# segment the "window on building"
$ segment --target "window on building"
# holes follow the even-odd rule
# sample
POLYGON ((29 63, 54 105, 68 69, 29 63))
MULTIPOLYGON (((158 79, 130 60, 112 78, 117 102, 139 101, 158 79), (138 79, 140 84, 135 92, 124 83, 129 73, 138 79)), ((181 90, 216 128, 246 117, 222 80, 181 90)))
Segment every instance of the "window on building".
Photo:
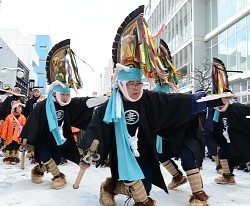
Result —
POLYGON ((250 80, 247 80, 247 91, 250 91, 250 80))
POLYGON ((184 25, 186 28, 188 24, 187 21, 187 15, 185 15, 184 20, 184 25))
MULTIPOLYGON (((250 13, 246 18, 247 23, 249 26, 250 20, 250 13)), ((249 1, 250 1, 250 0, 249 0, 249 1)))
POLYGON ((184 21, 180 20, 180 36, 183 36, 183 22, 184 21))
POLYGON ((241 30, 237 33, 237 63, 238 61, 237 69, 241 71, 245 71, 247 68, 247 39, 246 28, 245 28, 241 30))
POLYGON ((161 5, 162 13, 161 11, 162 15, 162 19, 165 19, 166 15, 165 10, 165 1, 161 1, 161 5))
POLYGON ((213 1, 215 0, 211 1, 211 10, 212 24, 212 29, 216 28, 218 25, 218 18, 217 5, 217 1, 213 1))
POLYGON ((222 40, 226 39, 227 35, 227 30, 224 31, 219 34, 219 41, 224 41, 222 40))
POLYGON ((227 61, 227 43, 226 39, 222 41, 218 44, 219 48, 219 59, 221 59, 224 63, 226 67, 227 61))
POLYGON ((247 80, 243 81, 241 83, 241 91, 248 91, 248 89, 247 82, 248 84, 247 80))
POLYGON ((250 70, 250 26, 248 26, 247 29, 247 49, 248 47, 247 52, 247 69, 250 70))
POLYGON ((179 55, 180 66, 184 65, 183 64, 183 51, 182 49, 179 53, 180 57, 179 55))
POLYGON ((180 64, 179 66, 178 57, 178 52, 175 56, 174 54, 173 60, 175 68, 179 68, 180 64))
POLYGON ((217 12, 218 10, 218 24, 220 24, 226 21, 227 17, 227 13, 225 12, 227 5, 227 0, 221 0, 217 1, 218 3, 217 12))
POLYGON ((227 0, 227 10, 226 8, 227 14, 227 18, 229 18, 233 16, 236 12, 236 0, 227 0))
POLYGON ((232 36, 230 35, 235 34, 236 30, 236 24, 233 24, 232 26, 228 28, 228 36, 232 36))
POLYGON ((243 18, 239 21, 238 21, 236 25, 237 29, 238 30, 239 30, 245 26, 246 26, 246 18, 245 17, 243 18))
POLYGON ((167 39, 168 44, 170 41, 171 33, 170 35, 169 24, 168 26, 168 30, 167 39))
POLYGON ((47 49, 48 49, 48 46, 46 46, 40 45, 40 48, 47 49))
POLYGON ((187 53, 188 55, 187 47, 186 47, 183 49, 184 53, 184 63, 185 65, 188 61, 188 58, 187 60, 188 56, 187 53))
POLYGON ((228 69, 232 70, 236 70, 236 43, 235 35, 233 35, 229 37, 227 43, 228 47, 227 45, 228 49, 228 69))
POLYGON ((245 0, 237 0, 236 3, 236 12, 238 12, 244 8, 245 6, 245 0))
POLYGON ((232 84, 232 91, 233 93, 240 92, 240 83, 236 83, 232 84))
POLYGON ((179 73, 180 73, 182 77, 186 77, 188 73, 188 68, 186 64, 185 66, 184 66, 179 69, 179 73))
POLYGON ((246 95, 242 96, 241 101, 241 103, 247 103, 248 101, 248 97, 249 96, 246 95))

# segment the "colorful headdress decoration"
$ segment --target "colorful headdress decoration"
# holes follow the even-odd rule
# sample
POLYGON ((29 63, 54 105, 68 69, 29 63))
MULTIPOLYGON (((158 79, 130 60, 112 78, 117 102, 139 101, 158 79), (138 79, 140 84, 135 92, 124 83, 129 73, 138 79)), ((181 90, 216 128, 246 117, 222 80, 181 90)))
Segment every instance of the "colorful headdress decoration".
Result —
POLYGON ((131 68, 136 68, 141 69, 145 77, 150 78, 155 78, 157 73, 160 72, 160 68, 158 68, 157 60, 156 56, 157 50, 155 41, 153 37, 143 16, 144 12, 144 6, 142 5, 128 15, 120 26, 118 30, 113 43, 112 52, 112 56, 115 68, 117 63, 118 63, 131 68))
POLYGON ((67 39, 60 42, 53 47, 48 54, 46 61, 46 65, 47 79, 48 83, 50 84, 56 80, 60 81, 66 85, 71 88, 78 89, 82 87, 82 83, 78 70, 75 58, 75 54, 74 53, 70 47, 70 39, 67 39))
POLYGON ((170 83, 172 87, 174 86, 177 90, 177 85, 181 77, 178 72, 175 68, 172 62, 172 58, 171 53, 169 49, 167 44, 161 39, 160 38, 159 46, 157 52, 157 63, 159 70, 157 74, 156 75, 156 82, 161 86, 170 83))
POLYGON ((212 74, 213 92, 215 94, 219 94, 223 92, 224 90, 228 89, 229 85, 227 72, 226 67, 225 67, 223 62, 219 59, 215 58, 213 58, 212 70, 212 74))

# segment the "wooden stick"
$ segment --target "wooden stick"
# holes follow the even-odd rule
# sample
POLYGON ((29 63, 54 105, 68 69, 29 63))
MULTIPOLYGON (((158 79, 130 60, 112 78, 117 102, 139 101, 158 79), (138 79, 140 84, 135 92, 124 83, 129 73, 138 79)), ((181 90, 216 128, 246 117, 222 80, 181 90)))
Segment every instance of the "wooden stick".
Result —
MULTIPOLYGON (((24 164, 25 160, 25 149, 23 149, 21 156, 21 164, 20 169, 24 170, 23 169, 25 168, 24 164)), ((27 139, 23 139, 23 141, 22 145, 26 146, 27 142, 27 139)))
POLYGON ((86 170, 89 166, 90 165, 86 165, 86 168, 82 168, 80 165, 80 169, 77 176, 75 181, 73 185, 74 190, 75 189, 78 189, 79 187, 79 185, 86 170))
MULTIPOLYGON (((91 164, 91 160, 89 165, 89 163, 81 162, 80 165, 81 163, 80 169, 77 176, 75 181, 73 185, 74 190, 75 189, 78 189, 79 187, 79 185, 86 170, 90 165, 91 164)), ((100 142, 96 139, 94 139, 91 145, 87 154, 88 155, 89 155, 93 154, 96 150, 99 143, 100 142)))

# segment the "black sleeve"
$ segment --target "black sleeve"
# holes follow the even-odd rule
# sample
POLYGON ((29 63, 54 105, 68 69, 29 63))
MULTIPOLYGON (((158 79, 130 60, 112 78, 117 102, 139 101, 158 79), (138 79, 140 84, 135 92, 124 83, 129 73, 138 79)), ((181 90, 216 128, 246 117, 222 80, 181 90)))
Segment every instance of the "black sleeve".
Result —
POLYGON ((88 108, 86 104, 86 101, 90 98, 86 97, 81 97, 83 98, 72 98, 70 105, 70 113, 71 125, 80 129, 85 130, 87 126, 92 118, 93 110, 93 108, 88 108))
POLYGON ((168 94, 161 92, 146 92, 144 97, 144 101, 142 107, 142 108, 146 107, 146 118, 149 122, 150 127, 151 126, 153 131, 156 132, 160 130, 168 128, 169 129, 177 128, 186 123, 191 117, 191 111, 192 95, 179 93, 177 94, 168 94))

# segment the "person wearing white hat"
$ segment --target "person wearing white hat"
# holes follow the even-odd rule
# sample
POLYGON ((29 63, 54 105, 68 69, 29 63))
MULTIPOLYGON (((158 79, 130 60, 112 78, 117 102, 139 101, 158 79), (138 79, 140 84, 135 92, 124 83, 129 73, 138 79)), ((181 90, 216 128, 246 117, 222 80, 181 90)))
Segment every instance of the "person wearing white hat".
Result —
POLYGON ((0 135, 5 142, 6 146, 5 148, 6 152, 6 156, 3 160, 4 163, 9 164, 16 164, 20 162, 20 160, 18 156, 18 150, 20 146, 21 141, 20 136, 22 129, 26 122, 26 120, 25 116, 20 113, 22 113, 22 109, 25 105, 20 102, 20 100, 13 102, 11 114, 8 115, 3 123, 1 131, 1 135, 0 135))
MULTIPOLYGON (((28 118, 28 117, 33 110, 39 102, 41 102, 45 97, 41 95, 40 89, 38 87, 34 87, 32 91, 32 96, 25 104, 24 110, 23 113, 26 118, 28 118)), ((33 146, 29 145, 27 148, 26 158, 27 157, 32 161, 30 162, 34 164, 36 162, 34 156, 34 150, 33 146)))
POLYGON ((98 98, 91 98, 87 97, 71 98, 70 89, 82 86, 75 62, 72 66, 74 58, 72 57, 73 53, 70 48, 70 40, 66 39, 53 47, 47 56, 46 63, 47 78, 49 85, 47 98, 37 104, 36 106, 30 114, 20 136, 23 140, 23 142, 34 146, 35 150, 35 158, 40 163, 31 169, 31 176, 32 182, 39 184, 43 182, 43 176, 46 171, 50 172, 53 176, 51 184, 51 189, 60 189, 66 186, 66 176, 59 170, 58 166, 61 162, 61 156, 77 164, 80 164, 80 155, 70 127, 74 126, 80 129, 85 129, 89 122, 92 118, 93 108, 107 99, 98 98), (60 64, 60 68, 55 71, 60 73, 54 73, 55 69, 59 58, 60 64), (58 75, 62 78, 62 82, 55 79, 58 75))
MULTIPOLYGON (((133 199, 135 206, 155 206, 155 201, 149 196, 153 184, 168 193, 160 168, 158 157, 156 150, 156 134, 165 129, 166 135, 174 139, 183 133, 185 129, 184 125, 190 120, 192 115, 206 108, 207 104, 197 104, 195 99, 200 97, 199 95, 179 94, 168 94, 161 92, 148 91, 143 89, 142 76, 149 78, 162 74, 163 79, 166 75, 159 67, 155 53, 154 42, 143 17, 144 6, 141 6, 130 13, 119 28, 117 34, 113 43, 112 54, 115 70, 114 79, 115 83, 112 92, 111 96, 107 102, 101 105, 91 121, 85 131, 85 136, 80 145, 84 149, 89 147, 95 138, 100 141, 97 151, 100 155, 100 160, 98 166, 103 164, 109 155, 110 163, 111 177, 109 177, 101 184, 100 191, 100 201, 102 205, 109 206, 115 206, 115 195, 120 194, 125 195, 133 199)), ((218 100, 219 105, 224 103, 218 100)))

